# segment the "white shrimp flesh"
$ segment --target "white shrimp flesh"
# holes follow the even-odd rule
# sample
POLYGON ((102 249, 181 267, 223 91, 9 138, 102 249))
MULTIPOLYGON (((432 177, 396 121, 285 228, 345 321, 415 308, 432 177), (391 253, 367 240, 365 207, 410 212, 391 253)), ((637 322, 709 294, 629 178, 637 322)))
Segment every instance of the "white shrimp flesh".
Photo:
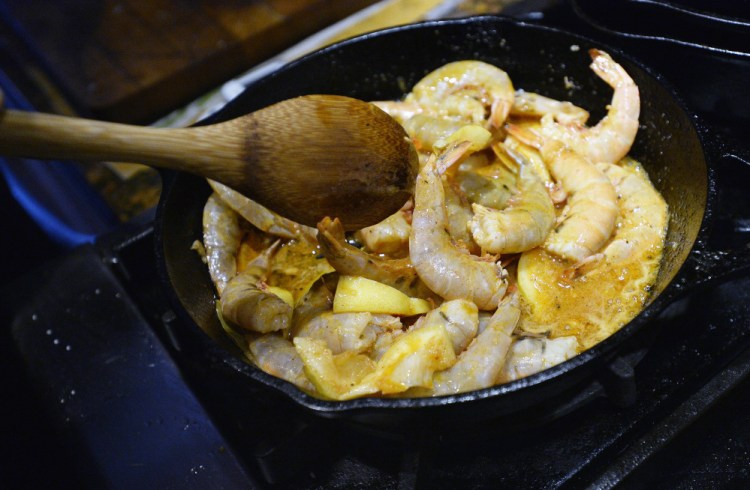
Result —
POLYGON ((507 382, 526 377, 561 363, 575 356, 578 351, 578 342, 575 336, 566 336, 553 339, 545 338, 525 337, 513 342, 508 353, 500 378, 503 382, 507 382))
POLYGON ((354 238, 361 242, 366 250, 378 254, 385 254, 395 257, 402 257, 407 255, 409 234, 411 230, 411 220, 413 203, 410 199, 403 207, 393 214, 377 224, 361 229, 354 233, 354 238))
POLYGON ((256 365, 262 370, 267 373, 290 382, 307 392, 315 392, 315 388, 304 373, 304 365, 292 342, 276 334, 266 334, 249 341, 249 352, 256 365))
POLYGON ((452 342, 455 353, 458 354, 464 350, 477 334, 478 328, 478 310, 475 304, 469 301, 461 299, 447 301, 438 307, 432 310, 418 320, 415 324, 413 328, 418 328, 422 326, 438 324, 444 326, 452 342))
POLYGON ((474 302, 480 309, 494 310, 506 291, 507 281, 502 266, 491 259, 487 260, 468 254, 455 246, 447 230, 448 218, 445 206, 445 194, 438 168, 449 166, 461 157, 468 147, 467 142, 449 149, 437 157, 433 157, 423 168, 418 175, 415 192, 415 204, 412 222, 412 233, 410 237, 410 259, 423 282, 432 290, 445 299, 467 299, 474 302))
POLYGON ((374 346, 378 336, 384 332, 384 326, 393 331, 401 328, 400 319, 387 315, 374 315, 370 312, 342 313, 325 312, 303 325, 296 333, 296 337, 309 337, 324 340, 333 354, 339 354, 345 351, 352 351, 358 353, 365 352, 374 346))

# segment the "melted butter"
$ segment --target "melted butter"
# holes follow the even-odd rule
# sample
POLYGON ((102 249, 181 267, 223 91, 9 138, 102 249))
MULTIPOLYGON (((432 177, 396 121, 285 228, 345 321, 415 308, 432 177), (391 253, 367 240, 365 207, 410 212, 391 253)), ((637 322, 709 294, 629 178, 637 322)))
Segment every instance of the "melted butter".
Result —
POLYGON ((660 255, 646 253, 634 255, 633 260, 618 264, 602 264, 593 271, 580 277, 568 278, 571 266, 539 248, 523 255, 518 267, 525 272, 519 275, 519 286, 525 299, 520 324, 522 330, 537 333, 548 333, 551 338, 572 335, 576 336, 582 349, 589 348, 612 334, 638 314, 649 298, 648 285, 652 283, 658 270, 660 255))

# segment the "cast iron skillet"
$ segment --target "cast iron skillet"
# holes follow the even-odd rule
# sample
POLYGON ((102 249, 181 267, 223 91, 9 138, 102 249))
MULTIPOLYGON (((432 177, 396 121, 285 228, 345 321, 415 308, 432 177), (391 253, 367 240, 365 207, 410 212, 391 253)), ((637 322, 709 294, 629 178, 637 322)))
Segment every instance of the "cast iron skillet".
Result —
POLYGON ((184 354, 212 381, 232 379, 228 402, 241 404, 243 391, 257 398, 280 399, 305 412, 376 427, 396 429, 419 424, 455 424, 457 420, 477 422, 522 414, 602 374, 609 363, 638 343, 643 335, 656 327, 654 317, 678 296, 715 277, 748 269, 748 253, 714 252, 706 245, 715 194, 715 164, 725 151, 716 144, 704 151, 707 134, 660 77, 614 48, 560 31, 494 16, 422 23, 390 29, 343 42, 308 56, 255 83, 206 123, 229 119, 294 96, 317 93, 342 94, 365 100, 397 99, 427 72, 450 61, 476 58, 506 69, 515 86, 573 102, 592 111, 592 122, 600 120, 612 91, 589 70, 588 48, 603 48, 627 69, 639 87, 642 101, 641 128, 631 154, 641 161, 669 205, 671 216, 666 250, 650 303, 636 318, 611 337, 573 359, 535 375, 508 384, 454 396, 413 399, 366 398, 342 402, 320 400, 242 361, 236 350, 223 339, 214 311, 214 290, 205 267, 190 245, 201 236, 201 212, 210 189, 202 180, 183 174, 167 174, 156 220, 157 255, 167 291, 181 320, 174 328, 184 354))

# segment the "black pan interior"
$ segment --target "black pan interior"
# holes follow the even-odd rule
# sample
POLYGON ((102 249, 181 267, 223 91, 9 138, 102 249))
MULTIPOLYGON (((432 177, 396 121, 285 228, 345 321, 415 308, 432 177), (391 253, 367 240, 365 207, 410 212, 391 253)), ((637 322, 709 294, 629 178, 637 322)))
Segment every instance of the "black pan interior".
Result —
MULTIPOLYGON (((422 400, 361 399, 348 402, 325 402, 309 397, 295 388, 237 360, 213 342, 198 342, 207 361, 225 364, 315 410, 330 412, 373 408, 436 407, 477 399, 497 399, 544 384, 561 388, 567 383, 556 379, 570 375, 611 354, 621 342, 643 328, 656 305, 667 298, 659 298, 680 269, 698 236, 707 204, 709 171, 699 136, 682 104, 660 79, 617 50, 565 33, 494 16, 433 22, 397 28, 347 41, 309 56, 254 85, 205 123, 230 119, 281 100, 305 94, 320 93, 345 95, 367 100, 398 99, 426 73, 450 61, 475 58, 499 66, 508 73, 516 87, 576 103, 592 112, 591 123, 603 116, 612 91, 589 70, 588 48, 604 49, 626 68, 640 88, 642 104, 641 128, 631 154, 642 162, 670 206, 671 220, 667 240, 668 244, 650 308, 610 339, 570 361, 525 380, 461 396, 422 400)), ((158 254, 168 281, 167 285, 187 323, 184 334, 194 337, 195 324, 212 337, 222 338, 213 305, 214 291, 204 265, 189 245, 201 235, 201 210, 210 190, 201 180, 181 173, 166 183, 157 219, 158 254)))

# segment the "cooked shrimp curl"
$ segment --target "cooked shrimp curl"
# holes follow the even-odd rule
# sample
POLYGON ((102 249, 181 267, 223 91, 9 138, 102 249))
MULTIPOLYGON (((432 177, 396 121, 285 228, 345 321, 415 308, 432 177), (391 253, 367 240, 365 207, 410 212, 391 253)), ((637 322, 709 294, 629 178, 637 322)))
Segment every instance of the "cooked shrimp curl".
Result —
POLYGON ((519 295, 514 292, 504 298, 490 319, 487 326, 461 354, 454 365, 450 368, 435 374, 433 392, 437 395, 452 394, 486 388, 495 385, 503 370, 509 348, 512 342, 512 334, 517 325, 520 316, 519 295))
POLYGON ((575 152, 565 147, 560 142, 552 141, 542 146, 542 156, 548 164, 553 177, 560 182, 569 197, 561 221, 545 243, 544 248, 551 252, 564 258, 580 262, 597 253, 613 233, 619 210, 614 186, 602 171, 575 152))
POLYGON ((455 117, 476 124, 484 123, 491 127, 500 127, 507 117, 514 102, 515 92, 511 81, 506 72, 490 64, 475 60, 464 60, 445 64, 427 75, 416 84, 406 99, 406 103, 413 103, 441 116, 455 117), (489 111, 489 117, 485 116, 489 111))
POLYGON ((565 124, 558 122, 551 113, 542 117, 541 134, 546 139, 560 141, 594 163, 615 163, 627 155, 634 141, 639 126, 640 100, 638 87, 624 69, 603 51, 593 49, 588 52, 592 58, 591 69, 615 91, 606 116, 595 126, 589 127, 578 124, 565 124))
POLYGON ((469 224, 474 239, 484 251, 503 254, 523 252, 540 245, 546 240, 555 223, 555 208, 545 186, 528 165, 523 165, 520 171, 520 189, 516 196, 511 198, 509 207, 503 210, 495 210, 476 203, 473 204, 474 216, 469 224))

